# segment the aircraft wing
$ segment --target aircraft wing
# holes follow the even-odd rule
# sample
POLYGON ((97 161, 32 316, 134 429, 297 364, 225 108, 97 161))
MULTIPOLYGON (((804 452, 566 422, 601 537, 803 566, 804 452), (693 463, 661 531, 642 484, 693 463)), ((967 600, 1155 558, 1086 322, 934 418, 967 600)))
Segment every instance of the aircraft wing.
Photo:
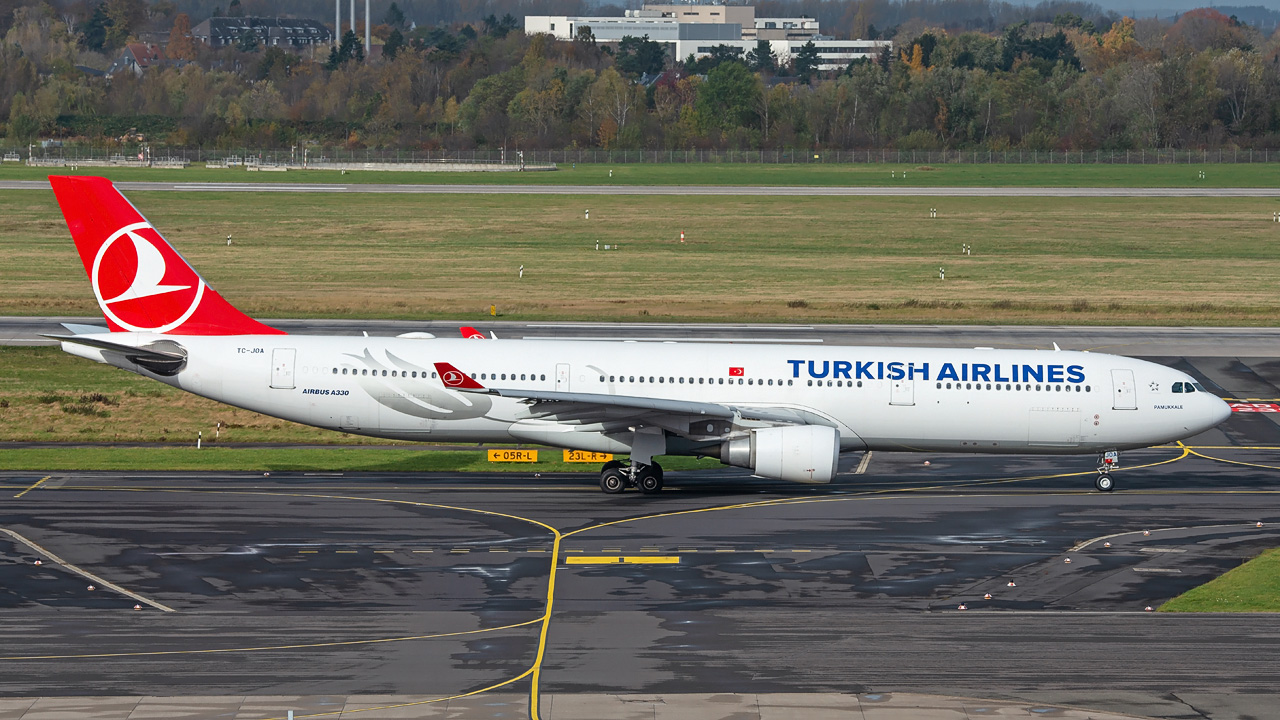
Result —
POLYGON ((700 428, 706 420, 744 421, 771 424, 804 425, 808 424, 831 425, 830 421, 813 413, 792 408, 747 406, 728 404, 609 394, 498 388, 485 387, 446 363, 436 363, 441 378, 462 377, 452 388, 464 392, 493 395, 521 400, 529 407, 530 417, 568 423, 616 425, 620 422, 627 423, 647 422, 663 426, 681 435, 720 435, 720 431, 709 433, 690 430, 696 426, 700 428))

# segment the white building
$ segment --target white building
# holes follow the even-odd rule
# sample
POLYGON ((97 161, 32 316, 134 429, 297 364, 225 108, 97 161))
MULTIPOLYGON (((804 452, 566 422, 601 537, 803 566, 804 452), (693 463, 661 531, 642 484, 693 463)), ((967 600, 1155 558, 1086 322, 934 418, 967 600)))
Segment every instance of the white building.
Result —
MULTIPOLYGON (((862 59, 877 60, 885 48, 891 46, 891 40, 847 40, 819 39, 812 41, 817 51, 819 71, 841 70, 854 61, 862 59)), ((691 54, 698 58, 709 55, 715 45, 726 45, 742 49, 743 54, 756 50, 757 40, 744 40, 709 43, 701 41, 680 41, 676 42, 676 57, 683 60, 691 54)), ((769 44, 780 65, 787 65, 808 41, 790 40, 769 40, 769 44)))
POLYGON ((627 36, 642 37, 668 45, 677 59, 683 60, 692 54, 697 58, 709 55, 714 47, 724 45, 740 48, 744 54, 755 49, 758 40, 766 40, 781 64, 786 64, 810 40, 818 50, 820 71, 842 69, 855 59, 876 59, 890 41, 853 40, 844 41, 821 35, 818 22, 811 18, 755 18, 755 7, 743 5, 692 4, 688 5, 646 5, 640 10, 627 10, 624 17, 556 16, 525 16, 526 34, 546 33, 565 41, 573 39, 583 27, 589 28, 598 43, 617 43, 627 36))

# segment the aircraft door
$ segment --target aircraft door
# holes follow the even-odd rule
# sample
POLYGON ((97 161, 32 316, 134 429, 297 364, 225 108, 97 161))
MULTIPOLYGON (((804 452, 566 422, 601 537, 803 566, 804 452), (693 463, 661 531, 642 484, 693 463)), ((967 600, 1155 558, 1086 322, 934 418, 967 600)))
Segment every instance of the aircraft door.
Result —
POLYGON ((890 404, 901 406, 914 406, 914 380, 904 378, 899 380, 891 380, 891 395, 890 404))
POLYGON ((569 391, 570 387, 570 365, 566 363, 561 363, 556 365, 555 386, 555 390, 565 392, 569 391))
POLYGON ((1120 410, 1137 410, 1135 379, 1133 371, 1125 369, 1113 369, 1111 373, 1113 382, 1113 409, 1120 410))
POLYGON ((278 389, 291 389, 295 388, 294 374, 295 368, 296 350, 291 348, 275 348, 272 352, 272 366, 270 387, 278 389))

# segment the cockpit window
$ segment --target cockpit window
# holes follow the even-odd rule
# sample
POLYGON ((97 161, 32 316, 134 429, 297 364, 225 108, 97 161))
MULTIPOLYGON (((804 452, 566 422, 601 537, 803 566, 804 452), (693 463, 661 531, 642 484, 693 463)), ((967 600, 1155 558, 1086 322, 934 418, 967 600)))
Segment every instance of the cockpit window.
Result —
POLYGON ((1198 383, 1187 383, 1187 385, 1193 386, 1195 390, 1201 392, 1208 392, 1206 388, 1202 384, 1198 383))
POLYGON ((1176 382, 1172 384, 1172 393, 1184 393, 1183 386, 1183 382, 1176 382))

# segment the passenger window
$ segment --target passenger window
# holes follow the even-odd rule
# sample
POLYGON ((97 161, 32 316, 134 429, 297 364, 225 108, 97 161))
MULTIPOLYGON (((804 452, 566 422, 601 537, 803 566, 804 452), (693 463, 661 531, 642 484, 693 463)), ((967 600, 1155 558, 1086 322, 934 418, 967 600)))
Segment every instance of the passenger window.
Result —
POLYGON ((792 386, 793 382, 792 380, 787 380, 787 384, 788 386, 792 386))
POLYGON ((862 386, 863 388, 863 384, 861 380, 857 381, 857 387, 861 388, 862 386))
POLYGON ((652 383, 654 382, 654 377, 652 376, 649 377, 649 382, 652 383))
MULTIPOLYGON (((526 379, 526 374, 522 374, 521 373, 520 378, 522 381, 526 379)), ((602 379, 603 381, 603 377, 602 375, 602 379)))
POLYGON ((545 374, 544 374, 540 376, 540 380, 545 381, 546 379, 546 378, 545 374))
POLYGON ((343 368, 342 370, 342 374, 344 375, 348 374, 348 372, 347 368, 343 368))

